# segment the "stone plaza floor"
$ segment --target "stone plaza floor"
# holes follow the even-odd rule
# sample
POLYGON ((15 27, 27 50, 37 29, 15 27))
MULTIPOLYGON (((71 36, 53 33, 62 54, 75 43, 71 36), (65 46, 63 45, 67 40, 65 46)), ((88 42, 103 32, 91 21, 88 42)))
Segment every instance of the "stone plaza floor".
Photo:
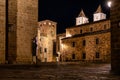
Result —
POLYGON ((47 64, 33 65, 0 65, 0 80, 120 80, 120 76, 119 75, 115 75, 111 73, 110 72, 110 64, 87 64, 87 65, 76 63, 78 64, 71 63, 73 64, 63 63, 48 63, 50 64, 45 63, 47 64))

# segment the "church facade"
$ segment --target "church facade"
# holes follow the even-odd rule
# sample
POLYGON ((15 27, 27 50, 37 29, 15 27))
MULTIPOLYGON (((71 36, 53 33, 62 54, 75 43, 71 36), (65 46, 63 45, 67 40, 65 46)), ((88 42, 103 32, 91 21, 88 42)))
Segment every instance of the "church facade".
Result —
MULTIPOLYGON (((107 20, 106 18, 106 14, 103 13, 101 7, 100 5, 94 14, 93 16, 93 20, 95 20, 91 23, 89 23, 88 19, 85 15, 83 10, 82 9, 79 15, 76 19, 76 26, 71 27, 67 28, 66 29, 66 36, 60 39, 61 40, 61 44, 59 44, 60 50, 58 51, 60 55, 59 58, 59 60, 64 62, 67 61, 93 61, 106 62, 110 62, 111 50, 110 52, 111 46, 111 39, 110 24, 110 20, 107 20)), ((60 37, 59 35, 58 38, 60 37)))

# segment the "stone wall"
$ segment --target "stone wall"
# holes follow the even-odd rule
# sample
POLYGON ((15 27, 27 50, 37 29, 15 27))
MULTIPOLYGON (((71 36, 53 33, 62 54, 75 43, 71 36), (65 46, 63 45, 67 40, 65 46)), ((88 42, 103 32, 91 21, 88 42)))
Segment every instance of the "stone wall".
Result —
POLYGON ((5 37, 9 38, 7 40, 7 46, 5 47, 8 47, 8 54, 6 54, 8 57, 8 63, 15 63, 16 61, 16 51, 17 47, 16 42, 16 36, 17 22, 17 0, 9 0, 8 3, 8 14, 7 12, 8 16, 8 21, 7 26, 8 30, 7 28, 8 31, 5 33, 9 35, 5 37))
POLYGON ((111 46, 111 42, 110 37, 111 37, 110 26, 110 20, 102 20, 100 21, 87 24, 79 25, 81 26, 76 26, 69 28, 66 29, 66 36, 68 35, 72 35, 62 39, 61 53, 62 53, 61 55, 63 59, 61 60, 66 61, 64 60, 72 61, 70 60, 75 61, 85 60, 88 61, 94 61, 98 60, 104 62, 110 62, 110 56, 111 50, 110 52, 111 47, 109 46, 111 46), (86 58, 84 59, 82 58, 84 52, 86 54, 86 58), (100 57, 98 58, 97 59, 95 55, 98 53, 100 57), (76 59, 72 59, 73 53, 75 58, 76 59), (83 41, 85 41, 85 46, 83 46, 83 41))
POLYGON ((6 51, 5 47, 6 49, 5 45, 6 41, 6 36, 5 38, 6 34, 5 31, 6 33, 6 0, 0 0, 0 63, 5 63, 5 49, 6 51))
POLYGON ((97 31, 101 30, 110 29, 110 20, 103 20, 99 21, 86 24, 75 26, 71 27, 66 29, 66 36, 69 35, 67 36, 71 35, 72 36, 77 34, 81 34, 89 32, 97 31))
POLYGON ((61 43, 62 45, 61 40, 62 39, 66 37, 66 33, 61 33, 63 34, 58 34, 56 40, 56 51, 59 52, 61 51, 61 43))
POLYGON ((112 71, 116 73, 120 73, 120 10, 119 12, 120 8, 120 0, 113 0, 112 3, 113 3, 111 9, 111 44, 112 42, 111 49, 111 67, 112 71))
POLYGON ((0 52, 1 58, 0 63, 4 63, 5 61, 5 55, 6 57, 6 61, 7 59, 8 63, 32 63, 32 39, 36 36, 37 32, 38 12, 38 0, 27 0, 27 3, 26 0, 3 0, 1 1, 0 2, 0 24, 0 37, 1 35, 0 42, 0 52), (6 39, 5 37, 6 35, 6 39), (5 52, 6 50, 6 54, 5 52))
POLYGON ((62 40, 63 48, 62 53, 64 57, 63 56, 64 60, 63 58, 64 62, 67 58, 68 61, 79 61, 83 60, 90 61, 94 61, 98 60, 104 62, 110 62, 110 32, 105 32, 107 33, 104 33, 92 35, 85 36, 81 37, 77 37, 73 38, 65 39, 62 40), (96 52, 100 53, 100 58, 96 58, 96 56, 95 58, 96 52), (84 53, 86 54, 86 58, 84 59, 82 58, 82 54, 84 53), (87 41, 86 42, 85 44, 87 45, 83 46, 83 40, 87 41), (97 45, 96 43, 96 39, 99 39, 99 43, 97 45), (75 54, 75 59, 72 59, 72 55, 75 54), (73 48, 72 43, 75 42, 75 46, 73 48))
POLYGON ((57 48, 53 48, 56 46, 53 44, 56 44, 56 33, 57 25, 56 27, 57 23, 49 20, 43 20, 45 21, 40 21, 38 24, 38 56, 36 57, 40 58, 38 59, 42 61, 40 62, 51 62, 55 61, 54 54, 56 54, 56 51, 53 51, 57 48), (45 50, 46 48, 46 52, 45 50))
POLYGON ((17 0, 17 25, 16 34, 17 44, 16 42, 17 48, 17 60, 16 58, 17 63, 28 63, 32 62, 32 42, 33 36, 34 38, 37 33, 37 28, 38 24, 37 26, 38 18, 38 0, 27 0, 27 3, 26 0, 17 0))

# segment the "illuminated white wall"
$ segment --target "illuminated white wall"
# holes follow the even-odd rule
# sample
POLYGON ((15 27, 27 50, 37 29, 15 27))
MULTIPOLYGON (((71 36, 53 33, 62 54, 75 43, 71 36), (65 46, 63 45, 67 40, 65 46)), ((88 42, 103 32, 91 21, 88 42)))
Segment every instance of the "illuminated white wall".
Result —
POLYGON ((97 21, 106 19, 106 14, 102 13, 95 13, 94 16, 94 21, 97 21))
POLYGON ((76 25, 81 25, 82 24, 89 23, 88 18, 84 17, 77 17, 76 20, 76 25))

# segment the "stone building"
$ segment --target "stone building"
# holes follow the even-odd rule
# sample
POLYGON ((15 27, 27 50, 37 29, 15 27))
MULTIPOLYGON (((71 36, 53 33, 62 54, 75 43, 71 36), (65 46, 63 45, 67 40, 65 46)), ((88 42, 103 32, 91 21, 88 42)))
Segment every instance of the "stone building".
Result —
POLYGON ((111 10, 110 14, 111 12, 110 18, 111 16, 111 66, 112 72, 119 73, 120 75, 120 10, 119 12, 120 8, 120 0, 111 0, 112 4, 113 3, 111 7, 111 8, 110 12, 111 10))
POLYGON ((107 20, 106 18, 106 14, 103 13, 101 9, 101 7, 100 5, 94 14, 94 22, 90 23, 87 22, 89 22, 87 17, 85 15, 82 9, 82 11, 81 11, 79 15, 76 19, 76 26, 70 27, 66 29, 66 37, 61 39, 62 43, 61 44, 60 56, 63 62, 64 61, 95 61, 106 62, 110 62, 110 58, 111 50, 110 52, 111 46, 110 48, 111 44, 111 40, 110 37, 111 39, 110 24, 110 20, 107 20))
POLYGON ((45 20, 43 21, 38 22, 39 27, 38 25, 37 41, 37 59, 41 61, 42 62, 54 62, 56 59, 56 55, 57 57, 56 52, 56 33, 57 25, 56 27, 57 23, 49 20, 45 20))
POLYGON ((0 10, 2 14, 0 14, 0 36, 1 34, 0 43, 0 62, 3 63, 7 62, 10 63, 32 63, 32 41, 33 37, 35 37, 37 30, 38 14, 38 0, 27 0, 27 3, 26 0, 1 0, 0 3, 0 10))
POLYGON ((56 43, 56 52, 58 55, 59 61, 62 61, 61 55, 62 47, 62 39, 66 37, 66 33, 61 33, 63 34, 57 34, 56 43))
POLYGON ((5 63, 5 59, 6 47, 5 48, 6 44, 6 32, 5 34, 6 30, 6 0, 0 0, 0 63, 5 63))

